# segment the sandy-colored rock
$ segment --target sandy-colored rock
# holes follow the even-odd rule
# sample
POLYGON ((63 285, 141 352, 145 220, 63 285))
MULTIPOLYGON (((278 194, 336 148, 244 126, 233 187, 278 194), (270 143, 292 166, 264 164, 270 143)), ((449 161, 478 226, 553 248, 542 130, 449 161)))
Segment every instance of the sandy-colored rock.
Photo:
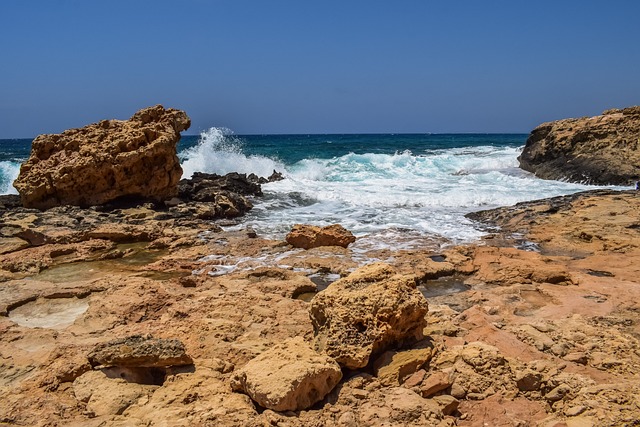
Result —
POLYGON ((317 353, 300 337, 296 337, 268 350, 249 362, 233 375, 232 388, 237 391, 242 391, 246 393, 261 406, 277 411, 294 411, 308 408, 325 397, 338 383, 342 377, 342 373, 338 364, 329 357, 317 353))
POLYGON ((392 344, 419 338, 426 323, 425 316, 428 309, 427 301, 418 290, 413 276, 397 275, 389 265, 377 263, 360 268, 350 275, 333 283, 325 290, 317 294, 311 302, 309 310, 316 335, 315 344, 317 349, 332 357, 343 366, 353 369, 361 368, 367 365, 372 354, 379 353, 392 344))
POLYGON ((87 409, 93 416, 112 415, 119 415, 130 406, 143 396, 152 394, 158 386, 144 385, 132 382, 128 382, 119 378, 110 378, 100 371, 90 371, 77 378, 73 383, 73 391, 76 398, 81 401, 87 403, 87 409))
POLYGON ((193 363, 191 357, 186 354, 184 346, 181 341, 174 339, 158 339, 151 336, 132 335, 128 337, 99 344, 89 353, 88 358, 92 366, 150 367, 160 367, 189 365, 193 363))
POLYGON ((373 365, 375 374, 380 382, 385 385, 390 385, 397 386, 403 383, 406 378, 413 374, 430 360, 432 355, 432 349, 429 345, 425 345, 401 351, 387 351, 383 353, 375 360, 373 365))
POLYGON ((424 380, 421 385, 420 390, 422 396, 426 398, 432 396, 437 393, 450 387, 453 383, 450 372, 439 371, 435 371, 430 373, 424 380))
POLYGON ((323 227, 309 225, 295 224, 291 231, 286 237, 286 241, 294 247, 299 248, 308 249, 325 246, 340 246, 345 248, 356 240, 355 236, 349 231, 345 229, 340 225, 336 224, 323 227))
POLYGON ((618 110, 608 110, 599 116, 574 119, 566 119, 542 124, 532 131, 519 158, 521 168, 534 173, 540 178, 597 184, 633 185, 640 178, 640 107, 636 106, 618 110))
POLYGON ((176 152, 176 145, 180 138, 180 132, 189 128, 190 120, 182 110, 166 109, 158 105, 138 111, 128 121, 106 120, 78 129, 72 129, 56 135, 41 135, 34 140, 30 157, 21 167, 20 174, 14 183, 24 206, 44 209, 67 204, 82 206, 101 205, 122 196, 132 196, 156 199, 164 199, 177 195, 178 185, 182 172, 176 152))

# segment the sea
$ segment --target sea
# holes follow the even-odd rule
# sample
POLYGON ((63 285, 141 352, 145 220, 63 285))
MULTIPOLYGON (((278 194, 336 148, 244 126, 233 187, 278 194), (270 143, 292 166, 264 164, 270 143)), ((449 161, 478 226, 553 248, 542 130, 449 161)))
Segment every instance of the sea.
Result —
MULTIPOLYGON (((230 228, 251 228, 264 237, 282 239, 295 223, 322 225, 339 223, 359 237, 353 248, 359 250, 428 248, 435 250, 457 244, 479 242, 487 232, 484 226, 466 218, 468 212, 512 205, 519 202, 568 194, 601 187, 558 181, 542 180, 519 168, 517 158, 525 144, 527 134, 322 134, 300 135, 237 135, 225 128, 210 128, 199 135, 183 136, 178 146, 178 154, 184 171, 182 177, 189 177, 196 171, 221 174, 232 172, 253 173, 267 178, 274 170, 282 173, 286 179, 262 185, 264 196, 254 201, 254 208, 237 224, 225 224, 230 228)), ((28 139, 0 140, 0 194, 17 193, 11 184, 18 174, 20 164, 28 157, 32 140, 28 139)))

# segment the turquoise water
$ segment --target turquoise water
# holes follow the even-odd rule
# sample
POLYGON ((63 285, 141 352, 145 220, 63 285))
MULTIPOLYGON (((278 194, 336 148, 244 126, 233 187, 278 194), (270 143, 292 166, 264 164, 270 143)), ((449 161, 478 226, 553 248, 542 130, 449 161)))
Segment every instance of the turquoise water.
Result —
MULTIPOLYGON (((596 187, 557 181, 545 181, 519 169, 517 159, 528 135, 515 134, 287 135, 262 135, 238 136, 223 128, 212 128, 197 136, 184 136, 177 149, 186 178, 196 171, 222 174, 234 171, 269 176, 276 169, 284 174, 285 180, 263 185, 264 196, 238 227, 252 226, 259 234, 281 239, 294 223, 328 224, 340 223, 360 237, 353 250, 369 250, 373 248, 409 248, 446 245, 476 241, 482 237, 484 231, 463 216, 470 211, 514 204, 518 202, 567 194, 596 187)), ((17 175, 20 164, 28 155, 31 140, 0 140, 0 193, 16 192, 9 184, 17 175)))

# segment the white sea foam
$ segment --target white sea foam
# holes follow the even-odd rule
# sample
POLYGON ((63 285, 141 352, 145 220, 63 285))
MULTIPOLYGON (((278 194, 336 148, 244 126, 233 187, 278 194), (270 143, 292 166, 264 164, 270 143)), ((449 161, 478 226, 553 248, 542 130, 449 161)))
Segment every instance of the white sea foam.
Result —
POLYGON ((278 161, 262 156, 255 155, 247 156, 242 152, 242 141, 235 137, 230 129, 213 127, 201 133, 199 143, 195 146, 179 153, 182 162, 183 178, 190 178, 194 172, 216 173, 223 175, 231 172, 248 173, 254 173, 259 176, 266 177, 270 176, 274 170, 284 170, 284 166, 278 161))
POLYGON ((518 168, 517 156, 521 149, 510 147, 488 147, 436 150, 420 155, 405 152, 393 154, 348 154, 334 159, 306 159, 288 167, 287 179, 262 186, 266 196, 250 213, 247 220, 255 230, 281 239, 294 223, 309 223, 319 225, 340 223, 360 237, 357 245, 368 248, 383 247, 409 247, 422 244, 424 236, 429 236, 455 243, 476 241, 484 234, 474 223, 463 216, 468 212, 513 204, 522 201, 555 196, 592 188, 584 185, 541 180, 518 168))
POLYGON ((20 168, 20 163, 13 161, 0 161, 0 194, 17 194, 17 190, 12 185, 16 178, 18 177, 20 168))

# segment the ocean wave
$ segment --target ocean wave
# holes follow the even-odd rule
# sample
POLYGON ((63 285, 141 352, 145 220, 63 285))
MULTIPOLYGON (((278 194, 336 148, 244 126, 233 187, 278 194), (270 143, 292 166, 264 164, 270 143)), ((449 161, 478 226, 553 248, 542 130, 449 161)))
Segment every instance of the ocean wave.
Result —
POLYGON ((17 190, 12 185, 16 178, 18 177, 20 169, 20 163, 13 161, 0 161, 0 194, 17 194, 17 190))
POLYGON ((249 174, 254 173, 259 176, 266 177, 270 176, 274 170, 281 171, 285 169, 281 162, 264 156, 256 155, 246 155, 243 151, 243 142, 233 134, 231 130, 224 128, 213 127, 201 133, 198 144, 179 153, 184 178, 190 178, 194 172, 216 173, 222 175, 232 172, 236 172, 249 174))

